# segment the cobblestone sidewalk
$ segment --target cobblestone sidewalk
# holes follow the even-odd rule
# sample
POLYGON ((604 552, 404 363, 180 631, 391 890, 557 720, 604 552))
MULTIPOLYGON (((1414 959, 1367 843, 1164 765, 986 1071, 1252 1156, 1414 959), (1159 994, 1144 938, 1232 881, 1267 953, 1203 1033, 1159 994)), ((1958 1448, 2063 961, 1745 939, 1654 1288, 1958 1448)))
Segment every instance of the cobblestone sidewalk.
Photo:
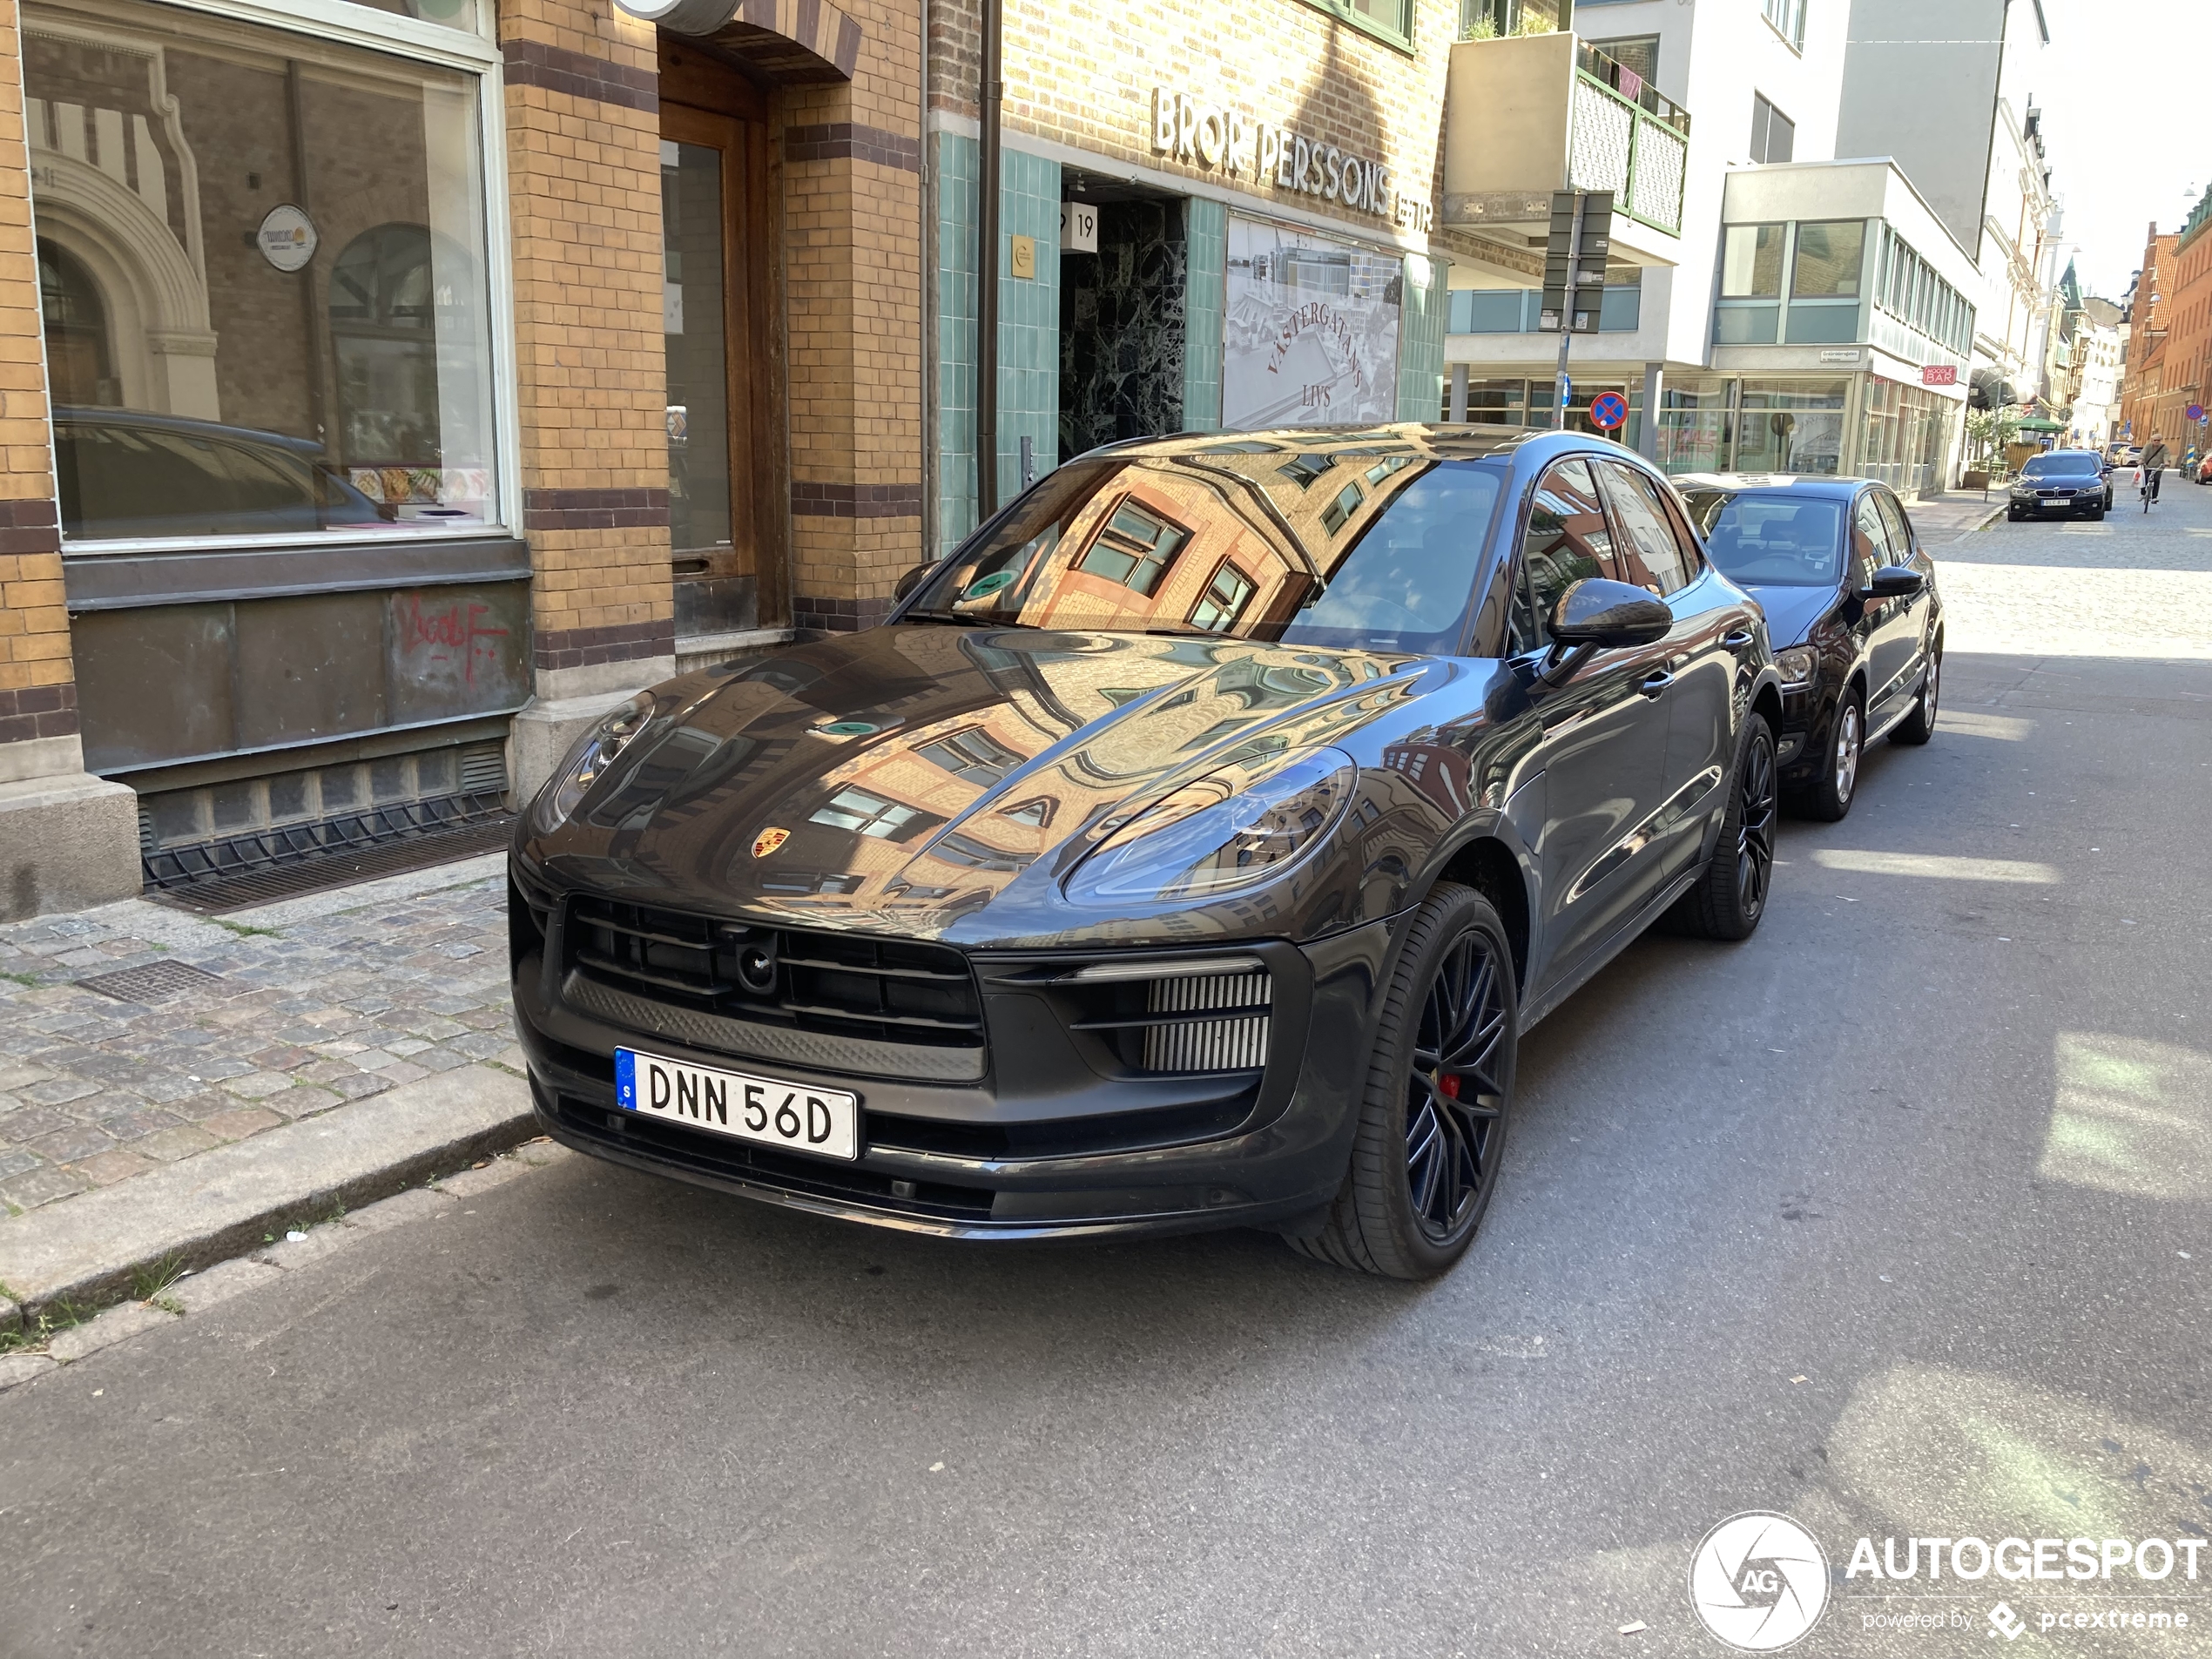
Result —
POLYGON ((1990 513, 2002 509, 2006 498, 2002 489, 1990 492, 1986 501, 1981 491, 1959 491, 1925 496, 1906 504, 1906 512, 1925 543, 1935 547, 1951 542, 1977 528, 1990 513))
POLYGON ((274 927, 257 924, 254 912, 212 921, 139 900, 0 927, 0 1198, 10 1214, 55 1203, 434 1073, 485 1060, 520 1069, 507 997, 502 877, 495 857, 411 878, 426 889, 396 898, 333 894, 273 908, 274 927), (122 1001, 78 983, 96 975, 158 962, 183 963, 216 977, 162 1001, 122 1001))

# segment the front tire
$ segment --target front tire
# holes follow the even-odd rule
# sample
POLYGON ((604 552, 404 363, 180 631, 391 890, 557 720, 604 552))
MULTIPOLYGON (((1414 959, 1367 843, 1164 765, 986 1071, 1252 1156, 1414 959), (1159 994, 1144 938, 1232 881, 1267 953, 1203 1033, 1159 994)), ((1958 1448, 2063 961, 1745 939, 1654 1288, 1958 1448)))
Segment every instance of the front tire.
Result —
POLYGON ((1807 817, 1831 823, 1845 818, 1855 798, 1856 778, 1863 756, 1865 725, 1860 695, 1855 689, 1848 689, 1841 699, 1835 714, 1826 759, 1811 786, 1794 803, 1807 817))
POLYGON ((1733 941, 1749 938, 1764 915, 1772 869, 1777 816, 1777 774, 1774 738, 1764 716, 1749 714, 1716 848, 1698 880, 1670 912, 1670 919, 1684 931, 1711 939, 1733 941))
POLYGON ((1517 991, 1508 938, 1494 906, 1473 887, 1440 882, 1414 916, 1386 992, 1348 1170, 1322 1229, 1312 1237, 1290 1238, 1293 1248, 1316 1259, 1382 1277, 1419 1280, 1445 1273, 1464 1255, 1495 1189, 1514 1087, 1518 1035, 1517 991))
POLYGON ((1892 730, 1891 742, 1912 747, 1926 744, 1933 736, 1939 713, 1939 682, 1942 658, 1942 645, 1939 638, 1931 653, 1926 673, 1912 712, 1892 730))

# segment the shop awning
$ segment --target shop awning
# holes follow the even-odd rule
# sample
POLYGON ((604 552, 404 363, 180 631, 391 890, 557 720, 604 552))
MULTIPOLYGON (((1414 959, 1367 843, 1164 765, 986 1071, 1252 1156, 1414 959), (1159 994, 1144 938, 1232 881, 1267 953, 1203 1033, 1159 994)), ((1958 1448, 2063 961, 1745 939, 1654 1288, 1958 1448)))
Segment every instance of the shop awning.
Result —
POLYGON ((2067 429, 2062 422, 2043 419, 2027 419, 2018 422, 2018 428, 2022 431, 2042 432, 2056 432, 2067 429))

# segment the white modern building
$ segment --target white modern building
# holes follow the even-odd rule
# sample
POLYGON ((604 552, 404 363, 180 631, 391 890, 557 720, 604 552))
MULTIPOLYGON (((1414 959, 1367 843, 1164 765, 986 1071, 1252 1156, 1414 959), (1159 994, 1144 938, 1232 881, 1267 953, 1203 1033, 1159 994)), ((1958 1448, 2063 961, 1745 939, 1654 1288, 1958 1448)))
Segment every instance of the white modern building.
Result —
POLYGON ((1567 34, 1464 40, 1455 47, 1447 105, 1442 221, 1451 239, 1445 418, 1549 425, 1558 334, 1537 330, 1547 208, 1553 190, 1612 188, 1618 207, 1598 332, 1573 339, 1568 423, 1585 427, 1594 395, 1621 391, 1633 411, 1624 439, 1676 471, 1727 467, 1878 475, 1908 493, 1942 489, 1955 473, 1973 368, 1997 354, 2016 366, 2032 362, 2032 306, 1985 344, 1993 294, 2032 293, 2050 199, 2037 132, 2013 118, 2005 98, 2018 68, 2000 42, 2047 38, 2037 0, 1575 0, 1567 34), (2028 220, 2026 272, 2012 264, 2028 220))

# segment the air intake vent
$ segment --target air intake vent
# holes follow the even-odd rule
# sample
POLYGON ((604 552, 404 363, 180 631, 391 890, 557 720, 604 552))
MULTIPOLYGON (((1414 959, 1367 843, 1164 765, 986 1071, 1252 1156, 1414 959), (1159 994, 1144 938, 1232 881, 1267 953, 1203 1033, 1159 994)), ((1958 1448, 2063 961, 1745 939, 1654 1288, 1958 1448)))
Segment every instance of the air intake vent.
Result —
POLYGON ((507 789, 506 747, 502 742, 463 746, 459 754, 460 792, 473 795, 504 794, 507 789))
POLYGON ((1206 1072, 1257 1069, 1265 1063, 1271 1026, 1271 982, 1266 971, 1153 980, 1147 984, 1149 1013, 1182 1017, 1148 1025, 1144 1032, 1143 1069, 1157 1072, 1206 1072), (1189 1015, 1216 1011, 1234 1016, 1193 1020, 1189 1015))

